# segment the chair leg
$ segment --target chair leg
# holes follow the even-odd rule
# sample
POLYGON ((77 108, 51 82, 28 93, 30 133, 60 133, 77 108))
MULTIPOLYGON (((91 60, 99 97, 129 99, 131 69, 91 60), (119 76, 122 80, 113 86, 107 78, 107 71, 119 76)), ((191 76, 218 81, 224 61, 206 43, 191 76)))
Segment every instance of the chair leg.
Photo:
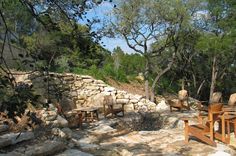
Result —
POLYGON ((230 123, 231 122, 227 121, 227 136, 230 137, 230 123))
POLYGON ((184 133, 185 137, 185 143, 188 143, 189 141, 189 134, 188 136, 189 132, 189 128, 188 121, 186 120, 184 121, 185 127, 184 133))
POLYGON ((210 138, 213 142, 214 140, 214 123, 212 121, 210 124, 211 129, 210 127, 210 138))

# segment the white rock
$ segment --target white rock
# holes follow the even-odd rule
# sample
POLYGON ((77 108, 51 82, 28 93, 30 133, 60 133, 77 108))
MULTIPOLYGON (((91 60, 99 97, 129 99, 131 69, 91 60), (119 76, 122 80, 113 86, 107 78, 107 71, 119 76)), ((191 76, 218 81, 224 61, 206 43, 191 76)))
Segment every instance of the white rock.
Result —
POLYGON ((70 139, 72 137, 72 133, 71 129, 67 128, 60 129, 58 128, 53 128, 52 130, 52 134, 58 136, 62 138, 70 139))
POLYGON ((86 86, 85 89, 92 90, 99 90, 99 87, 93 86, 86 86))
POLYGON ((59 115, 55 114, 57 115, 47 115, 44 120, 47 121, 54 121, 57 117, 59 115))
POLYGON ((161 111, 170 109, 169 108, 169 107, 165 102, 163 99, 158 105, 157 103, 156 110, 157 111, 161 111))
POLYGON ((60 127, 68 127, 68 121, 59 115, 58 114, 57 119, 58 123, 60 127))
POLYGON ((103 94, 105 97, 107 95, 111 95, 111 92, 103 91, 100 93, 103 94))
POLYGON ((230 156, 232 155, 223 151, 217 151, 217 152, 213 154, 209 154, 208 156, 230 156))
POLYGON ((140 101, 137 99, 130 99, 130 102, 133 103, 138 103, 140 101))
POLYGON ((54 135, 58 136, 62 138, 66 138, 66 134, 62 131, 60 130, 62 129, 57 128, 53 128, 51 131, 53 135, 54 135))
POLYGON ((139 100, 143 97, 140 95, 136 95, 138 94, 134 95, 134 98, 138 100, 139 100))
POLYGON ((105 84, 104 81, 100 80, 95 80, 94 83, 97 84, 105 84))
POLYGON ((129 101, 129 99, 116 99, 116 103, 119 104, 127 104, 129 101))
POLYGON ((81 78, 84 79, 93 79, 91 76, 87 75, 81 75, 81 78))
POLYGON ((137 103, 139 107, 140 106, 144 105, 144 103, 140 101, 140 102, 137 103))
POLYGON ((121 149, 123 150, 118 153, 122 156, 134 156, 134 154, 125 149, 121 149))
POLYGON ((87 100, 87 104, 94 107, 103 107, 104 99, 104 94, 99 93, 99 94, 96 95, 91 97, 87 100))
POLYGON ((75 87, 82 87, 83 86, 83 82, 79 81, 76 81, 74 84, 75 87))
POLYGON ((116 90, 114 87, 104 87, 104 91, 107 92, 112 92, 116 90))
POLYGON ((134 110, 134 105, 132 104, 126 104, 128 105, 124 105, 124 108, 125 112, 133 112, 134 110))
POLYGON ((91 83, 95 80, 91 79, 83 79, 83 82, 87 83, 91 83))
POLYGON ((107 125, 104 125, 102 124, 98 126, 88 131, 90 131, 90 132, 95 134, 98 135, 99 134, 100 135, 114 132, 117 130, 107 125))

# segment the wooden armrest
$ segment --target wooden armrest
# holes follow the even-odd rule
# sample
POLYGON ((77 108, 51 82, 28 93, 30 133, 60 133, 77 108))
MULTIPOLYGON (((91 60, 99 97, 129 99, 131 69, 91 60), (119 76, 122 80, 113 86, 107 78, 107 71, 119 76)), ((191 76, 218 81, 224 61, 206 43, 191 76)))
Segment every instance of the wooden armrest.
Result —
POLYGON ((187 121, 192 119, 194 118, 188 117, 183 117, 179 119, 182 119, 180 120, 187 121))
POLYGON ((218 114, 223 114, 224 112, 225 111, 220 111, 218 112, 211 112, 213 115, 218 114))

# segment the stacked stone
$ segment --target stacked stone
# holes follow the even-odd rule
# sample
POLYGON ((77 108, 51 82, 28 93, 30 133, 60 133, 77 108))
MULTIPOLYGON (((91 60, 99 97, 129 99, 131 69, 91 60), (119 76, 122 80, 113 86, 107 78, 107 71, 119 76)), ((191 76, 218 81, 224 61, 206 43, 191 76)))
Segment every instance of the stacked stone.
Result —
POLYGON ((34 73, 34 74, 26 77, 25 81, 29 81, 28 79, 32 80, 34 86, 34 90, 42 95, 46 98, 47 96, 47 83, 51 84, 49 90, 50 95, 50 99, 57 100, 57 95, 55 94, 59 92, 63 96, 59 98, 62 100, 59 101, 62 106, 64 110, 69 110, 81 107, 103 107, 103 99, 106 94, 112 96, 114 104, 124 104, 126 112, 138 111, 145 112, 152 112, 156 111, 156 104, 150 101, 139 95, 130 94, 125 91, 121 91, 114 88, 106 84, 101 80, 97 80, 90 76, 84 75, 79 75, 68 73, 63 74, 55 73, 50 73, 49 83, 45 76, 41 75, 38 73, 34 73))
POLYGON ((54 127, 67 127, 68 125, 68 121, 57 113, 57 108, 56 108, 51 104, 50 103, 49 108, 43 108, 45 109, 38 111, 39 115, 46 125, 50 125, 54 127))

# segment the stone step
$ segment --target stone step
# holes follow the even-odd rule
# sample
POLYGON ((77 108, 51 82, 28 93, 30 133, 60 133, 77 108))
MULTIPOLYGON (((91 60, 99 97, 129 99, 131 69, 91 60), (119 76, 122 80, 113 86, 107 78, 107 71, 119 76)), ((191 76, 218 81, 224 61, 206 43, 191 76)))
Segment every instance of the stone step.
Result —
POLYGON ((19 134, 21 133, 10 133, 0 136, 0 148, 5 147, 7 146, 16 144, 23 141, 29 140, 34 138, 34 133, 32 132, 22 132, 24 133, 19 134))
POLYGON ((0 154, 0 156, 49 156, 54 155, 63 151, 64 151, 65 147, 66 147, 64 143, 60 141, 45 140, 47 141, 39 143, 38 144, 30 145, 29 145, 25 148, 23 148, 23 150, 19 148, 14 150, 14 151, 4 154, 0 154))
POLYGON ((9 126, 4 124, 2 125, 0 125, 0 134, 3 132, 5 132, 9 130, 9 126))

